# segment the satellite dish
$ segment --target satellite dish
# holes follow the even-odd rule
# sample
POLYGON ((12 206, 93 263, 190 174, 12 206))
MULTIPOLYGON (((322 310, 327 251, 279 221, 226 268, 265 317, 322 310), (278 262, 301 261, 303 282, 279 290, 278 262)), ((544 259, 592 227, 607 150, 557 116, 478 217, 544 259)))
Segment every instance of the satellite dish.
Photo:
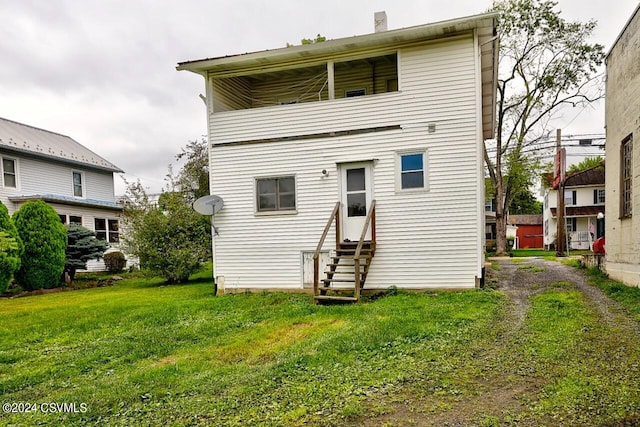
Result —
POLYGON ((194 210, 200 214, 205 215, 211 216, 213 215, 222 209, 224 205, 223 200, 220 196, 212 195, 204 196, 196 200, 193 204, 194 210))

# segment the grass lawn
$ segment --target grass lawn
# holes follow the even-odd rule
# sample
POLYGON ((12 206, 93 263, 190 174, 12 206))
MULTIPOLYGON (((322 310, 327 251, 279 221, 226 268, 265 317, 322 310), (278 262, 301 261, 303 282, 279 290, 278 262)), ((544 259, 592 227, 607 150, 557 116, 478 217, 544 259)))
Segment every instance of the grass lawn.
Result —
POLYGON ((500 306, 501 295, 491 292, 442 293, 425 295, 401 294, 348 306, 315 306, 310 295, 290 294, 247 294, 213 297, 210 282, 163 286, 161 280, 136 278, 119 282, 115 286, 5 300, 0 300, 0 390, 4 402, 66 402, 86 405, 87 412, 46 414, 2 414, 0 424, 107 425, 161 424, 178 425, 295 425, 307 422, 318 425, 339 425, 363 414, 368 408, 363 404, 373 395, 389 393, 433 369, 434 361, 486 327, 500 306))
MULTIPOLYGON (((578 422, 613 424, 625 419, 625 408, 639 410, 636 373, 611 375, 618 363, 598 349, 611 334, 597 323, 595 314, 569 285, 535 295, 523 330, 505 335, 507 298, 495 291, 444 292, 417 294, 390 291, 388 296, 352 305, 315 306, 310 295, 272 293, 213 296, 211 283, 204 279, 191 284, 162 286, 162 280, 131 277, 112 286, 0 301, 0 391, 3 403, 76 403, 76 413, 4 413, 0 425, 206 425, 249 426, 342 425, 359 421, 379 426, 382 418, 398 411, 398 405, 409 404, 411 409, 400 425, 411 425, 413 418, 438 416, 464 399, 482 398, 479 413, 473 412, 477 425, 500 425, 505 422, 548 425, 578 422), (523 382, 541 385, 526 395, 518 413, 490 414, 494 401, 484 395, 487 389, 503 389, 523 382)), ((638 362, 637 346, 620 356, 620 363, 638 362)))

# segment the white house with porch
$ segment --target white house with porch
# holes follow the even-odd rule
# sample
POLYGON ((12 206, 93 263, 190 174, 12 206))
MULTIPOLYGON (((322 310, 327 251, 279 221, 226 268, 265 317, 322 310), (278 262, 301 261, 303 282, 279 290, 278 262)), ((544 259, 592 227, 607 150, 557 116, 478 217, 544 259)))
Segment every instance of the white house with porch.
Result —
POLYGON ((343 299, 357 300, 361 289, 410 288, 474 288, 483 275, 484 237, 484 207, 483 140, 494 136, 497 59, 496 15, 481 15, 311 44, 179 63, 177 69, 201 74, 205 81, 210 151, 211 194, 222 197, 225 206, 213 217, 220 235, 214 236, 214 265, 218 287, 228 292, 262 289, 314 289, 317 300, 336 298, 344 289, 352 292, 343 299))
MULTIPOLYGON (((566 228, 569 250, 591 250, 594 239, 604 236, 605 188, 605 166, 604 162, 597 166, 568 176, 565 178, 564 197, 566 228)), ((547 251, 556 247, 557 227, 557 190, 553 190, 550 185, 547 185, 544 194, 543 217, 544 246, 547 251)))

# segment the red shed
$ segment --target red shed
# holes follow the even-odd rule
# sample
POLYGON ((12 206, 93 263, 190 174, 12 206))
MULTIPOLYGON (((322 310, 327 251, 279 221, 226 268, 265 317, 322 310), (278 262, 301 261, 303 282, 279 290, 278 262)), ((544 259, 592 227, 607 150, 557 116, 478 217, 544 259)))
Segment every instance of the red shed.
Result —
POLYGON ((510 225, 514 225, 518 227, 516 232, 518 248, 543 248, 543 214, 537 215, 509 215, 508 221, 510 225))

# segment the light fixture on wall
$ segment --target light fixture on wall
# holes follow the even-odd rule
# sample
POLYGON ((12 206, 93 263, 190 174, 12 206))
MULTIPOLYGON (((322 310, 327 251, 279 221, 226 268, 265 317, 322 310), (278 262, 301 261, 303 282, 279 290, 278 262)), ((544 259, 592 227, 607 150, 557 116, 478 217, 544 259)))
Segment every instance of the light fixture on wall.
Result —
POLYGON ((322 169, 321 173, 322 175, 322 177, 328 177, 329 175, 329 171, 326 169, 322 169))

